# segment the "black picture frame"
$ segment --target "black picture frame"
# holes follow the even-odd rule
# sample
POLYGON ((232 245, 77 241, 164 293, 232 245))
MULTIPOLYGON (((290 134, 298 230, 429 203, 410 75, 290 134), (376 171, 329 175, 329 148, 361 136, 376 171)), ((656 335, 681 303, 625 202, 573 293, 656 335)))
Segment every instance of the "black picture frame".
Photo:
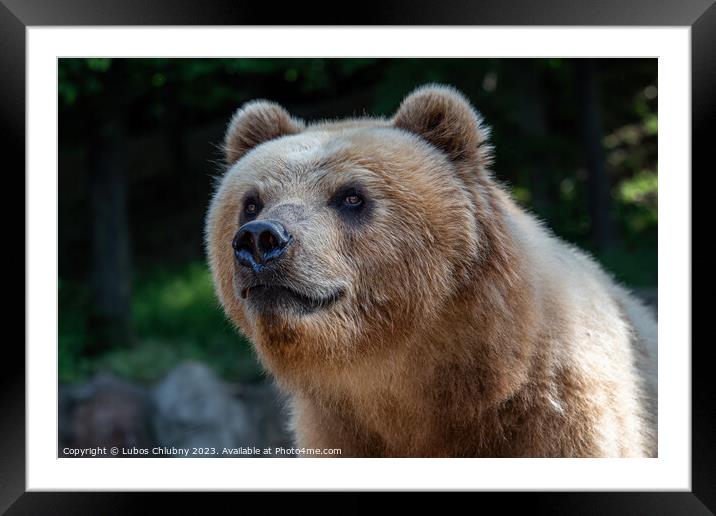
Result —
MULTIPOLYGON (((714 168, 709 158, 712 145, 707 135, 714 120, 716 100, 716 6, 713 0, 610 0, 606 1, 544 0, 537 2, 511 0, 422 2, 383 2, 374 6, 362 3, 357 11, 313 9, 303 4, 283 7, 243 1, 198 2, 190 0, 119 1, 103 0, 0 0, 0 134, 7 192, 5 198, 20 197, 16 189, 9 189, 8 180, 17 179, 25 197, 25 90, 26 28, 30 26, 119 25, 448 25, 552 25, 691 26, 692 64, 692 169, 705 174, 714 168)), ((501 510, 528 503, 530 511, 539 513, 640 514, 713 514, 716 510, 716 418, 711 345, 708 339, 692 342, 692 488, 690 492, 484 494, 500 504, 501 510)), ((25 353, 16 339, 6 339, 0 385, 0 513, 15 514, 124 514, 136 504, 146 505, 148 494, 112 493, 25 493, 25 353)), ((25 246, 6 242, 7 271, 26 270, 25 246)), ((18 218, 16 208, 5 218, 7 227, 18 218)), ((356 510, 372 507, 360 501, 350 506, 356 510)), ((11 305, 24 308, 26 303, 15 300, 11 305)), ((181 495, 170 498, 184 504, 181 495)), ((18 323, 7 315, 5 321, 18 323)), ((672 342, 667 345, 690 345, 672 342)), ((171 500, 165 495, 162 504, 171 500)))

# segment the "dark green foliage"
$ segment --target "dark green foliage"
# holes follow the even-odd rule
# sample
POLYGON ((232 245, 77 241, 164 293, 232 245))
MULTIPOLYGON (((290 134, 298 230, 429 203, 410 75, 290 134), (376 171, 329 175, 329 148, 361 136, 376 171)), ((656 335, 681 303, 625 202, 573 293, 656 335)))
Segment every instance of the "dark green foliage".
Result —
POLYGON ((98 369, 107 369, 117 374, 143 381, 154 381, 169 369, 184 359, 194 359, 210 364, 219 373, 227 379, 250 381, 258 379, 261 375, 247 341, 238 334, 224 316, 214 295, 209 272, 203 262, 191 262, 180 268, 149 270, 136 279, 132 306, 133 326, 139 338, 135 345, 118 347, 98 358, 87 358, 84 348, 86 333, 82 317, 86 304, 82 288, 60 286, 60 334, 59 348, 60 380, 70 382, 84 378, 98 369))

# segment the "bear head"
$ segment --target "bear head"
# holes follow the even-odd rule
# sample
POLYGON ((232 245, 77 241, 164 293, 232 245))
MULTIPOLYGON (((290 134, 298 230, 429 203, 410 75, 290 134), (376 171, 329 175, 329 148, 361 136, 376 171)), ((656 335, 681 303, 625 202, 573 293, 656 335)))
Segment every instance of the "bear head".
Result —
POLYGON ((357 363, 365 364, 399 348, 407 351, 414 334, 429 331, 475 276, 507 260, 502 251, 492 182, 488 173, 490 153, 486 130, 478 114, 461 94, 447 86, 425 85, 406 97, 392 119, 364 118, 306 124, 272 101, 250 101, 235 113, 227 129, 224 146, 228 169, 219 181, 209 209, 206 226, 206 249, 218 296, 227 315, 252 341, 263 364, 281 380, 304 379, 328 370, 340 371, 357 363))

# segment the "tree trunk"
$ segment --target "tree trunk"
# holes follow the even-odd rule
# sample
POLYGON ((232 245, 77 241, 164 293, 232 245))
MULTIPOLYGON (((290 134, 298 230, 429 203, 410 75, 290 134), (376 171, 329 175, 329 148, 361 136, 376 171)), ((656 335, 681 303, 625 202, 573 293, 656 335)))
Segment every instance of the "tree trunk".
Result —
POLYGON ((519 115, 518 122, 521 130, 531 144, 521 152, 527 152, 526 159, 522 159, 529 175, 529 181, 532 198, 531 203, 534 210, 542 215, 548 203, 549 176, 551 165, 548 159, 549 153, 538 150, 545 140, 547 131, 546 112, 543 89, 535 60, 511 60, 516 73, 516 83, 519 90, 517 107, 519 115))
POLYGON ((591 235, 594 245, 601 250, 607 249, 613 245, 615 235, 614 224, 610 211, 609 181, 606 173, 604 151, 602 146, 603 132, 600 111, 600 101, 599 88, 595 71, 595 63, 593 59, 576 59, 576 68, 577 98, 584 154, 586 159, 587 179, 587 192, 588 208, 591 221, 591 235))
POLYGON ((91 295, 91 306, 89 311, 87 355, 95 355, 118 346, 127 346, 131 340, 130 307, 130 258, 126 184, 126 141, 124 117, 122 109, 115 109, 108 112, 104 111, 91 127, 89 155, 90 167, 90 207, 92 244, 90 285, 91 295))

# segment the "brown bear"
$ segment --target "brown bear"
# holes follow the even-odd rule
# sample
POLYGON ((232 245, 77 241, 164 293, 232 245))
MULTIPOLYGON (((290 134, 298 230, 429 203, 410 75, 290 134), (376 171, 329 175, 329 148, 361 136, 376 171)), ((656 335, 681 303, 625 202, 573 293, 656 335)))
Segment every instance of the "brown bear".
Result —
POLYGON ((206 247, 218 297, 228 317, 251 339, 262 363, 289 396, 292 425, 298 447, 342 449, 342 457, 656 457, 656 318, 586 255, 553 235, 534 217, 518 207, 490 172, 491 148, 481 118, 462 95, 450 87, 430 85, 409 94, 391 119, 365 118, 306 124, 275 103, 257 100, 244 105, 231 119, 224 141, 228 169, 219 182, 207 216, 206 247))

